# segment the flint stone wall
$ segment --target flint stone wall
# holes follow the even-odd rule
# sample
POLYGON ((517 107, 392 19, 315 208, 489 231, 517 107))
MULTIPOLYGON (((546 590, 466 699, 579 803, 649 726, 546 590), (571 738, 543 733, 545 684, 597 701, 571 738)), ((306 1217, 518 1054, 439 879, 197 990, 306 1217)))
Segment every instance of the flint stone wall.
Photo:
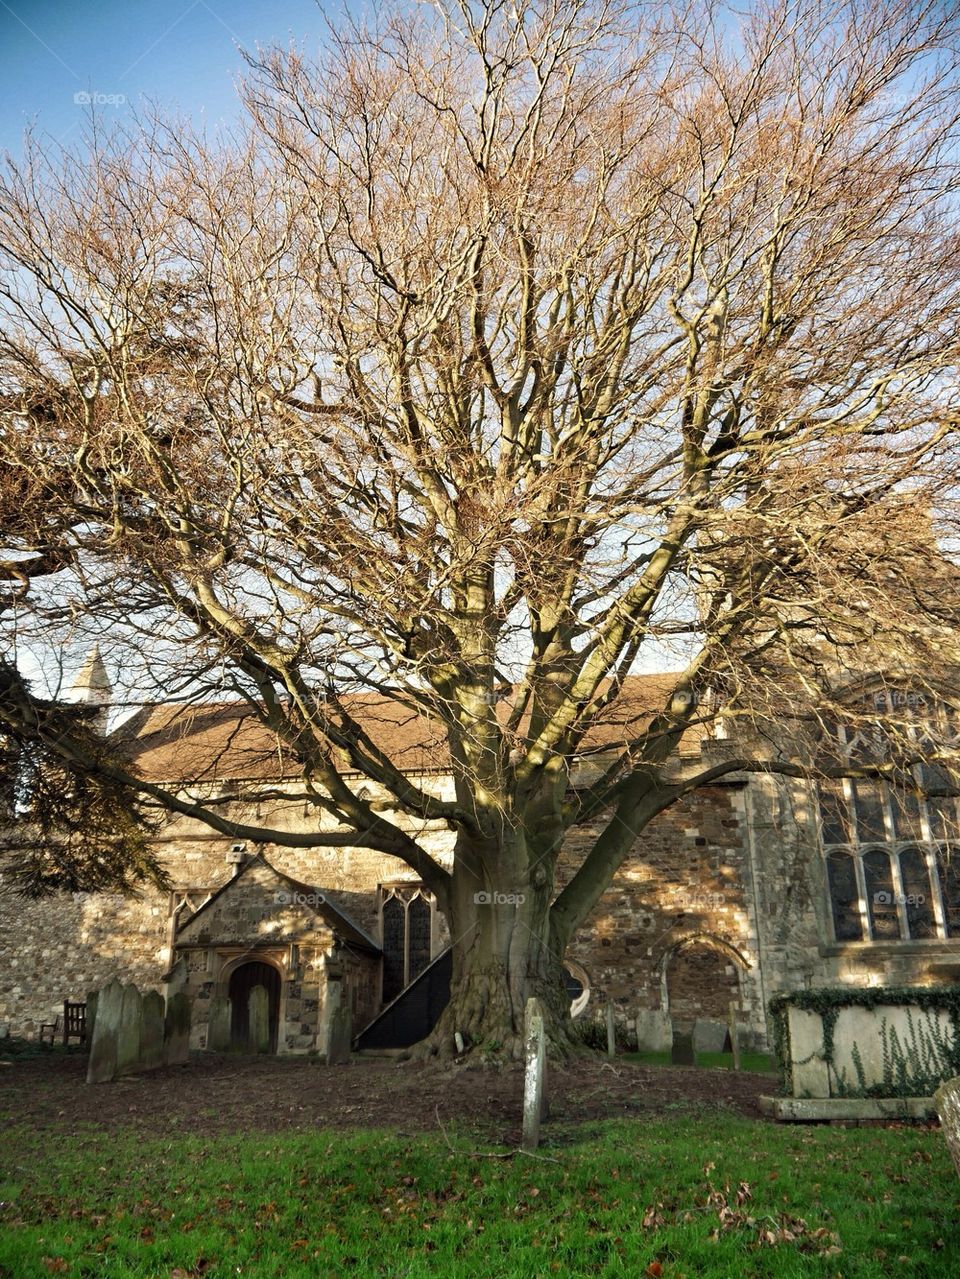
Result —
MULTIPOLYGON (((570 947, 567 959, 581 968, 593 993, 583 1016, 595 1017, 601 996, 612 1001, 622 1037, 638 1034, 637 1015, 659 1011, 689 1025, 699 1018, 725 1019, 729 1002, 735 1000, 745 1048, 769 1046, 766 1006, 771 996, 803 986, 921 984, 945 961, 955 961, 956 942, 910 947, 832 945, 823 867, 804 784, 754 776, 703 789, 666 812, 646 829, 570 947)), ((114 976, 143 990, 160 986, 172 960, 172 908, 188 894, 195 905, 230 878, 229 840, 185 818, 175 817, 156 841, 160 857, 177 887, 172 895, 145 888, 139 897, 64 895, 35 903, 0 895, 0 1033, 34 1035, 40 1021, 55 1019, 65 998, 79 999, 114 976)), ((299 881, 338 892, 347 912, 375 938, 379 936, 377 883, 415 880, 414 873, 393 859, 364 849, 289 850, 267 845, 264 855, 282 872, 299 881)), ((318 972, 304 963, 285 991, 280 1051, 304 1051, 317 1046, 318 972)), ((253 803, 239 800, 223 812, 238 821, 300 829, 316 822, 316 811, 297 801, 253 803)), ((194 1001, 194 1047, 206 1047, 211 999, 224 993, 206 955, 191 959, 191 995, 194 1001)), ((358 961, 350 996, 354 1029, 364 1025, 379 996, 377 973, 358 961)), ((594 831, 572 831, 558 871, 557 889, 563 888, 594 831)), ((429 850, 449 864, 452 832, 437 825, 422 838, 429 850)), ((451 796, 448 779, 424 779, 434 794, 451 796)), ((447 938, 441 924, 438 945, 447 938)))

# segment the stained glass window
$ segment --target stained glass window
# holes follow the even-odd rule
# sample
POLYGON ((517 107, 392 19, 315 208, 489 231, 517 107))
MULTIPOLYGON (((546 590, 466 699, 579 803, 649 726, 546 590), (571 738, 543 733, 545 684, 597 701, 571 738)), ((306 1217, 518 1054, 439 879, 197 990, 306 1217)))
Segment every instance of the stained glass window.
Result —
POLYGON ((879 783, 859 779, 851 783, 856 821, 857 835, 860 841, 882 840, 886 838, 886 831, 884 815, 883 793, 879 783))
POLYGON ((847 805, 840 785, 823 784, 820 788, 820 812, 822 841, 827 845, 847 843, 850 838, 848 828, 847 805))
POLYGON ((958 851, 941 848, 937 850, 937 864, 948 937, 960 937, 960 864, 958 851))

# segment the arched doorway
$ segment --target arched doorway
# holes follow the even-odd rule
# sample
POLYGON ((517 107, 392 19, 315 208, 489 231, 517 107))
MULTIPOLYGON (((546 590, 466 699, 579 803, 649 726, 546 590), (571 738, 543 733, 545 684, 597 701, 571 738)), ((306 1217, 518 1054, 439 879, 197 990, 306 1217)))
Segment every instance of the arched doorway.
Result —
POLYGON ((262 986, 267 990, 270 1034, 270 1053, 276 1053, 278 1044, 280 989, 280 975, 273 965, 260 961, 249 961, 234 969, 229 978, 228 994, 231 1005, 231 1047, 241 1051, 251 1051, 249 1027, 249 995, 255 986, 262 986))
POLYGON ((698 936, 685 939, 670 949, 664 957, 662 975, 662 1000, 664 1008, 668 1009, 675 1026, 692 1026, 699 1018, 726 1022, 731 1002, 740 1005, 740 974, 748 965, 742 955, 730 944, 710 936, 698 936))

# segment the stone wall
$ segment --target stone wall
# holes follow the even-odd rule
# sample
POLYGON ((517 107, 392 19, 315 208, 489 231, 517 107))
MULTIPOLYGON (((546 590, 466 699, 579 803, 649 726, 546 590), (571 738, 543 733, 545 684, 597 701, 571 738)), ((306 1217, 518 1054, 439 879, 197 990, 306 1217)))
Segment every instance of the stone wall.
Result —
POLYGON ((52 1021, 61 1013, 64 1000, 82 1001, 89 990, 101 988, 114 976, 123 983, 135 983, 141 990, 160 989, 168 960, 168 894, 148 891, 136 899, 113 894, 59 893, 51 898, 33 902, 6 891, 0 893, 0 1030, 32 1038, 43 1021, 52 1021))
POLYGON ((316 1051, 330 961, 342 977, 353 1017, 362 1025, 371 1020, 377 1009, 379 957, 364 948, 342 944, 330 922, 319 912, 327 893, 296 893, 271 862, 256 857, 250 859, 216 896, 180 925, 176 933, 175 952, 186 960, 189 976, 188 990, 194 1007, 192 1045, 200 1050, 210 1046, 209 1024, 215 999, 229 1000, 232 975, 250 962, 269 966, 278 984, 277 1047, 284 1052, 316 1051))
MULTIPOLYGON (((755 1039, 762 1041, 766 1026, 758 968, 758 938, 750 891, 751 880, 743 782, 704 788, 661 814, 639 836, 634 848, 567 953, 588 975, 592 991, 613 1003, 616 1020, 630 1036, 638 1010, 666 1009, 683 1022, 726 1013, 731 997, 737 1001, 755 1039)), ((595 832, 576 832, 566 844, 571 856, 560 861, 561 884, 574 872, 576 857, 595 832)), ((600 998, 588 1004, 584 1017, 600 1017, 600 998)))
MULTIPOLYGON (((757 930, 752 908, 750 855, 743 784, 707 787, 661 815, 638 839, 636 847, 572 944, 567 957, 583 969, 593 993, 585 1015, 598 1014, 601 995, 613 1001, 618 1021, 629 1030, 638 1010, 668 1007, 673 996, 683 1020, 722 1012, 732 996, 739 1000, 744 1019, 759 1041, 766 1031, 759 973, 757 930)), ((97 942, 80 965, 85 946, 78 924, 60 899, 31 906, 32 932, 18 939, 6 932, 6 946, 20 953, 20 999, 0 989, 0 1023, 22 1034, 30 1022, 51 1017, 65 996, 81 998, 85 990, 105 983, 113 975, 146 987, 157 984, 170 963, 170 909, 190 889, 194 906, 236 872, 227 860, 231 841, 182 818, 174 818, 161 837, 162 855, 177 888, 175 895, 145 893, 139 904, 108 896, 88 899, 86 934, 97 942), (56 936, 58 964, 50 967, 43 952, 56 936)), ((366 849, 290 850, 268 845, 263 852, 277 870, 309 885, 331 891, 354 920, 375 938, 379 936, 376 884, 414 878, 412 871, 393 859, 366 849)), ((230 812, 238 819, 300 828, 307 819, 299 803, 282 808, 237 803, 230 812)), ((203 956, 189 961, 204 968, 194 976, 195 1045, 200 1047, 205 1035, 205 1009, 218 980, 203 956)), ((363 1026, 374 980, 368 971, 353 973, 350 986, 355 1026, 363 1026)), ((558 871, 559 888, 574 870, 576 857, 595 832, 574 832, 558 871)), ((440 826, 423 837, 437 857, 450 858, 452 835, 440 826)), ((287 1048, 302 1048, 307 1036, 294 1034, 287 1048)))
MULTIPOLYGON (((822 862, 804 785, 756 775, 704 788, 662 814, 645 830, 571 946, 566 959, 583 971, 592 993, 583 1016, 600 1017, 602 999, 611 999, 619 1025, 629 1033, 639 1011, 667 1009, 681 1022, 723 1014, 732 996, 738 1003, 747 1045, 768 1043, 766 1004, 776 992, 842 982, 853 986, 945 980, 944 966, 957 968, 957 942, 832 945, 822 862)), ((138 898, 69 894, 34 903, 9 896, 0 899, 0 1032, 34 1035, 38 1022, 55 1018, 65 998, 77 999, 115 977, 144 989, 159 988, 171 962, 172 908, 188 898, 192 909, 234 874, 230 839, 176 817, 159 837, 159 849, 177 890, 172 894, 145 890, 138 898)), ((287 850, 271 844, 262 851, 277 870, 332 897, 373 939, 379 939, 377 884, 416 880, 412 871, 393 859, 364 848, 287 850)), ((295 800, 284 805, 237 802, 228 812, 238 820, 299 829, 317 820, 315 810, 295 800)), ((379 999, 376 974, 359 959, 345 973, 356 1030, 379 999)), ((311 1038, 316 990, 302 982, 292 999, 288 1050, 303 1049, 311 1038)), ((594 831, 573 832, 558 870, 558 889, 568 880, 594 831)), ((434 855, 449 864, 453 835, 439 823, 417 835, 434 855)), ((197 999, 196 1046, 205 1026, 202 995, 197 999)), ((449 782, 438 778, 429 785, 438 794, 449 794, 449 782)), ((196 971, 198 986, 217 979, 196 971)), ((435 939, 440 946, 447 933, 441 921, 435 939)), ((191 960, 207 972, 208 958, 191 960)))
MULTIPOLYGON (((41 1021, 51 1021, 61 1012, 64 999, 83 1000, 87 991, 104 986, 112 977, 143 989, 163 989, 163 975, 171 965, 171 909, 187 890, 194 890, 197 906, 208 891, 217 889, 231 877, 234 868, 225 860, 231 841, 204 833, 169 835, 162 842, 162 857, 177 890, 172 894, 145 888, 136 899, 113 894, 60 894, 35 902, 8 892, 0 894, 0 1032, 33 1037, 41 1021)), ((338 867, 318 852, 269 848, 266 853, 277 869, 318 887, 347 890, 337 901, 359 925, 376 938, 378 927, 375 888, 380 880, 414 879, 414 875, 391 858, 349 849, 338 867)))

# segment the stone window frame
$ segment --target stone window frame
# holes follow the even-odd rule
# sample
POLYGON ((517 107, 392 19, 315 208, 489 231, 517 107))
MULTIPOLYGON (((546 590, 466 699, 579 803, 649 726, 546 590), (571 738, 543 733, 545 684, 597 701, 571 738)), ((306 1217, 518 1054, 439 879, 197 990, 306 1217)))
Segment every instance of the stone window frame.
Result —
MULTIPOLYGON (((400 881, 380 883, 378 887, 378 924, 381 947, 384 942, 384 909, 390 900, 400 900, 404 907, 403 979, 399 991, 391 995, 389 1003, 410 984, 410 942, 409 913, 410 907, 415 900, 422 900, 430 909, 430 949, 426 967, 437 958, 439 933, 438 907, 435 896, 421 881, 400 881)), ((384 1002, 382 982, 383 976, 381 969, 381 1003, 384 1002)))
MULTIPOLYGON (((943 890, 940 861, 951 856, 960 856, 960 843, 937 837, 926 796, 917 793, 916 812, 920 828, 906 838, 898 828, 898 810, 894 789, 885 779, 867 780, 845 777, 829 784, 817 783, 815 790, 817 828, 823 862, 830 931, 835 944, 894 945, 922 942, 960 941, 960 930, 949 931, 950 905, 943 890), (904 890, 902 858, 911 851, 919 854, 930 894, 933 936, 911 936, 910 900, 904 890), (830 861, 842 855, 852 859, 860 932, 857 938, 838 936, 835 890, 830 861), (886 857, 898 935, 878 935, 874 922, 877 902, 870 897, 864 860, 877 852, 886 857), (876 786, 884 834, 864 831, 857 807, 856 785, 876 786), (845 826, 846 840, 826 842, 825 795, 840 801, 836 810, 845 826)), ((909 734, 914 740, 925 724, 947 729, 947 735, 956 737, 958 709, 945 701, 936 701, 930 714, 908 726, 909 734)), ((919 710, 930 703, 925 695, 885 689, 872 694, 877 712, 891 714, 906 705, 919 710)), ((842 723, 836 727, 839 750, 848 757, 864 734, 862 729, 853 733, 842 723)), ((958 799, 939 800, 952 814, 947 820, 959 833, 958 799)), ((918 787, 923 786, 922 764, 911 769, 918 787)))

